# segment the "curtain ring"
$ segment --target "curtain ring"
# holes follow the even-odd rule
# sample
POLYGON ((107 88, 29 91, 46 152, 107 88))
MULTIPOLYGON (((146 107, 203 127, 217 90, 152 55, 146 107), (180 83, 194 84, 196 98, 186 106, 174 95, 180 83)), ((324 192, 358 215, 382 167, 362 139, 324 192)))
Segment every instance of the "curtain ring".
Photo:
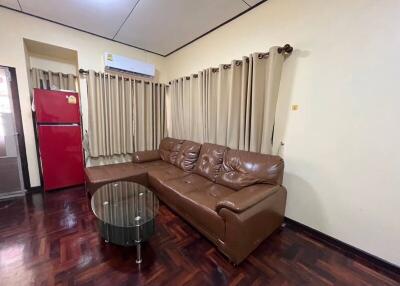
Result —
POLYGON ((258 54, 258 56, 259 59, 264 59, 268 57, 269 55, 269 53, 262 53, 258 54))

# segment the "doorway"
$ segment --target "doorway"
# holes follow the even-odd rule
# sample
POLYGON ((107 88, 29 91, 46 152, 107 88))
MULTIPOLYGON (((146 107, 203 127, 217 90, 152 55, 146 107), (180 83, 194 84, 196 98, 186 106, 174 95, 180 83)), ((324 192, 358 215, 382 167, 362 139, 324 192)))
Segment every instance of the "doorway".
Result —
POLYGON ((25 194, 25 186, 21 156, 21 147, 25 148, 23 141, 23 136, 22 125, 20 120, 21 116, 19 107, 19 103, 16 85, 15 69, 0 66, 0 199, 23 195, 25 194))

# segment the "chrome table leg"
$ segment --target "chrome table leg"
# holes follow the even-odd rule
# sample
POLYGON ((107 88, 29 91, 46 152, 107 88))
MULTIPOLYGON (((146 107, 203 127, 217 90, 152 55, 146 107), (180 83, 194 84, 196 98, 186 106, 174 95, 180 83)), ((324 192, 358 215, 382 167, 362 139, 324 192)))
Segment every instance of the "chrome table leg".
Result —
POLYGON ((140 243, 141 242, 137 243, 136 248, 137 253, 136 262, 138 264, 140 264, 142 261, 141 251, 141 247, 140 243))
POLYGON ((139 264, 142 262, 141 248, 140 241, 141 243, 140 236, 140 221, 141 217, 139 216, 138 215, 135 219, 136 225, 136 241, 135 239, 136 245, 136 251, 137 255, 136 259, 136 263, 139 264))

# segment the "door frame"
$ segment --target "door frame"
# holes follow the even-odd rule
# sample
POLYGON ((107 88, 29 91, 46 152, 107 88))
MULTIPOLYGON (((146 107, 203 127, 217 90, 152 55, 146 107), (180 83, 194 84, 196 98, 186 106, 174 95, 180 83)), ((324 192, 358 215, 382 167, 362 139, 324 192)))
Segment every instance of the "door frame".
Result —
POLYGON ((0 67, 8 69, 11 79, 10 85, 11 93, 13 108, 13 112, 15 124, 16 131, 18 135, 17 137, 18 143, 19 153, 21 165, 23 180, 23 188, 27 191, 31 190, 30 180, 27 160, 25 140, 21 113, 20 102, 16 72, 16 69, 12 67, 0 65, 0 67))

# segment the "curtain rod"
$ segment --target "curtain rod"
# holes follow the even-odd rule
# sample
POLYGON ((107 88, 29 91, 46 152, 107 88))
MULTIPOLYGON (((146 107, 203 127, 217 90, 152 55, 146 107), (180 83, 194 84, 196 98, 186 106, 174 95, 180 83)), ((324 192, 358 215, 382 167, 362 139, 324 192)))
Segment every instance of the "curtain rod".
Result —
MULTIPOLYGON (((163 83, 159 83, 150 81, 146 81, 141 79, 131 78, 125 78, 122 76, 118 75, 105 74, 107 75, 105 76, 109 76, 109 77, 114 79, 118 76, 118 78, 124 78, 125 82, 126 81, 129 81, 130 79, 135 81, 139 82, 139 83, 143 81, 146 85, 147 84, 153 83, 157 85, 160 84, 160 85, 163 83)), ((79 69, 79 73, 83 75, 85 75, 89 74, 89 70, 79 69)), ((101 73, 95 72, 95 75, 99 75, 101 73)))
POLYGON ((53 72, 40 69, 37 68, 31 68, 31 72, 34 69, 35 69, 45 74, 49 74, 50 72, 55 75, 61 74, 64 77, 69 77, 71 75, 75 78, 77 78, 77 76, 73 74, 67 74, 60 72, 53 72))
MULTIPOLYGON (((278 47, 277 51, 279 54, 284 53, 285 55, 289 55, 293 52, 293 48, 291 45, 287 44, 283 45, 285 46, 279 47, 278 47)), ((266 58, 269 56, 269 52, 265 53, 261 53, 257 56, 261 59, 262 58, 266 58)), ((225 69, 229 69, 231 66, 231 64, 224 64, 221 66, 225 69)), ((236 60, 234 61, 237 66, 239 66, 243 63, 239 60, 236 60)), ((211 71, 214 72, 218 72, 219 70, 219 68, 211 68, 211 71)), ((191 76, 187 76, 185 77, 181 77, 187 80, 190 80, 191 76)), ((194 74, 192 75, 194 78, 198 78, 198 74, 194 74)), ((249 58, 246 58, 246 62, 249 62, 249 58)), ((170 84, 174 81, 169 81, 169 85, 170 84)))

